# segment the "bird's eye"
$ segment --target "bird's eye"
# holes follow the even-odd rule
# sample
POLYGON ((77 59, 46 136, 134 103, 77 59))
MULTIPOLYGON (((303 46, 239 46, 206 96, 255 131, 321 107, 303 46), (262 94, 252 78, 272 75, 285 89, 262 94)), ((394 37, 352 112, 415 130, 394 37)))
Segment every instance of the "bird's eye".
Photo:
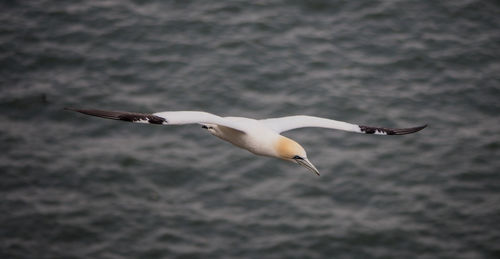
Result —
POLYGON ((299 159, 303 160, 303 158, 297 155, 292 158, 294 159, 299 159))

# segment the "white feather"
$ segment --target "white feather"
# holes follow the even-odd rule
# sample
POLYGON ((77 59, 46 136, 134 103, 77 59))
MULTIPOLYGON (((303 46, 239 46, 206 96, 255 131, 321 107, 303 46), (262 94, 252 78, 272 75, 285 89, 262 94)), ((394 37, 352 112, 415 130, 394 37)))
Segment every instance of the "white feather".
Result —
POLYGON ((227 119, 210 113, 199 111, 171 111, 169 112, 162 112, 154 113, 153 115, 163 118, 167 120, 167 125, 173 125, 192 124, 196 123, 201 124, 213 124, 220 125, 232 128, 240 131, 245 132, 245 125, 242 123, 227 119))
POLYGON ((335 129, 353 132, 362 133, 358 125, 340 121, 329 119, 311 116, 301 115, 295 115, 297 116, 292 116, 276 118, 263 119, 261 122, 278 133, 299 128, 310 127, 315 127, 335 129))

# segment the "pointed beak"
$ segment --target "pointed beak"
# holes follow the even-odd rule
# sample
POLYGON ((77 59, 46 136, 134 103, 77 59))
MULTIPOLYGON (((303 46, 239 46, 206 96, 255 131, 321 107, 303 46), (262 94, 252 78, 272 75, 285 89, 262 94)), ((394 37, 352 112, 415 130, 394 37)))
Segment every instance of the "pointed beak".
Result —
POLYGON ((306 158, 301 158, 299 159, 295 159, 296 162, 301 165, 305 167, 311 171, 319 176, 320 175, 319 172, 313 164, 306 158))

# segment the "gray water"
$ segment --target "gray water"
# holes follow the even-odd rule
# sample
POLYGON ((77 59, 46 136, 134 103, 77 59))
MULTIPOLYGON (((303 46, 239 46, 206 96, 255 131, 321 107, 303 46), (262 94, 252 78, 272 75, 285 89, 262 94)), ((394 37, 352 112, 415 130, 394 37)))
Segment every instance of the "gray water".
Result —
POLYGON ((498 1, 455 0, 451 1, 163 1, 61 1, 2 1, 0 16, 0 196, 0 258, 500 258, 500 5, 498 1), (374 126, 405 127, 429 123, 429 127, 419 133, 403 136, 373 136, 321 129, 300 129, 284 134, 300 142, 322 175, 317 177, 298 165, 270 158, 258 157, 215 138, 196 125, 168 127, 132 124, 90 117, 62 110, 65 106, 146 112, 178 110, 203 110, 221 115, 261 118, 306 114, 374 126))

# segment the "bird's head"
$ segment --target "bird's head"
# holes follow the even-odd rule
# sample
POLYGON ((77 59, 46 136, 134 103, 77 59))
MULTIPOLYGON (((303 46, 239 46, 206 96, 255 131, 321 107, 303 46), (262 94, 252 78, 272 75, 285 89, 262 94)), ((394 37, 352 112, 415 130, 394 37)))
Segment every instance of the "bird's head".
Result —
POLYGON ((281 135, 277 142, 275 147, 279 158, 290 161, 296 163, 305 167, 315 174, 320 175, 319 172, 312 163, 308 160, 306 152, 302 146, 293 140, 281 135))

